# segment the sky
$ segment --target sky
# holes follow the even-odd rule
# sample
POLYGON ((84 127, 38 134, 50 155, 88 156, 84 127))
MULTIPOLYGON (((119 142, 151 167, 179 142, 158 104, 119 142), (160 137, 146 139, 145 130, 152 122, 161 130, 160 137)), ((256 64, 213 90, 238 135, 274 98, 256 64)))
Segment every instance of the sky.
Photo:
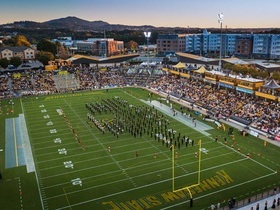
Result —
POLYGON ((0 24, 12 23, 15 21, 29 21, 44 22, 49 20, 61 18, 69 16, 75 16, 84 20, 93 21, 101 20, 113 24, 136 25, 152 25, 158 27, 180 27, 219 28, 218 17, 218 13, 223 13, 224 17, 223 22, 223 26, 229 28, 280 28, 280 0, 24 0, 1 0, 0 13, 0 24))

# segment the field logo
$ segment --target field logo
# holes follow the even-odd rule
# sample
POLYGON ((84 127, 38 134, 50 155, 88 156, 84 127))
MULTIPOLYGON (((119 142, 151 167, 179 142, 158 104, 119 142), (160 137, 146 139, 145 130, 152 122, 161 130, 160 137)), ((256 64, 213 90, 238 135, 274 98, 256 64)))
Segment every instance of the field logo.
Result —
POLYGON ((187 198, 195 194, 201 193, 221 187, 224 187, 225 185, 233 183, 235 181, 223 170, 221 170, 216 172, 213 176, 200 181, 200 183, 196 185, 189 186, 188 189, 186 186, 184 189, 180 190, 166 192, 162 192, 159 196, 148 196, 137 199, 120 202, 112 201, 102 202, 102 205, 107 207, 106 209, 118 210, 129 209, 150 209, 157 206, 169 204, 177 201, 182 200, 186 201, 186 197, 187 198))

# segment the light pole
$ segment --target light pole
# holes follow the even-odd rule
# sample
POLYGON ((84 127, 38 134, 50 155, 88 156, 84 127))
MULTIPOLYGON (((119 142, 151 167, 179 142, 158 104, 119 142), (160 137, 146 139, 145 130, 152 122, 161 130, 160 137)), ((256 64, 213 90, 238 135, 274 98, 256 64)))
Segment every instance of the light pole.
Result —
POLYGON ((149 61, 150 63, 149 58, 149 46, 148 48, 149 43, 149 39, 151 36, 151 32, 144 32, 144 36, 145 36, 147 40, 147 44, 148 58, 147 67, 149 71, 149 61))
POLYGON ((104 29, 104 42, 105 40, 104 45, 105 45, 104 48, 104 57, 107 57, 107 41, 106 36, 106 32, 104 29))
POLYGON ((220 24, 220 47, 219 62, 219 69, 221 72, 222 68, 221 60, 222 52, 222 27, 223 17, 224 17, 223 13, 219 13, 218 16, 218 21, 220 24))

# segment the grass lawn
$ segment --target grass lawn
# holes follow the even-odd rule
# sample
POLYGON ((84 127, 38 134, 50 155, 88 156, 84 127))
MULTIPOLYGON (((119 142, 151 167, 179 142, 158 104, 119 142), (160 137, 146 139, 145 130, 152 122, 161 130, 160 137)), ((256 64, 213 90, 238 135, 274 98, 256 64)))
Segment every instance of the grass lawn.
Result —
MULTIPOLYGON (((224 129, 217 129, 214 123, 202 122, 202 116, 197 117, 197 128, 193 125, 189 126, 171 115, 163 112, 163 117, 167 119, 169 123, 167 128, 176 131, 175 140, 179 135, 188 137, 195 142, 186 146, 184 141, 179 147, 177 142, 174 152, 174 169, 172 165, 172 152, 169 146, 147 131, 135 136, 128 131, 124 131, 117 136, 106 129, 104 134, 87 117, 89 110, 85 107, 85 103, 101 104, 104 99, 113 99, 117 96, 134 107, 149 107, 152 111, 158 108, 149 105, 147 91, 140 88, 123 88, 121 89, 99 90, 88 92, 79 92, 57 95, 24 97, 19 99, 13 99, 14 105, 9 104, 7 99, 2 101, 0 144, 0 160, 3 179, 0 183, 0 191, 1 209, 112 209, 117 210, 126 209, 209 209, 211 204, 227 205, 229 199, 233 197, 238 201, 280 185, 279 171, 280 167, 279 161, 280 153, 279 148, 269 143, 264 147, 263 140, 250 136, 243 137, 235 128, 233 132, 235 140, 228 134, 229 125, 224 129), (35 172, 27 173, 25 165, 5 169, 5 153, 10 152, 5 149, 5 118, 17 118, 20 114, 24 114, 35 165, 35 172), (200 132, 200 125, 206 125, 212 128, 204 132, 200 132), (190 208, 190 193, 193 198, 193 207, 190 208), (201 140, 201 152, 199 152, 198 140, 201 140), (197 156, 196 153, 201 153, 201 162, 197 156), (172 188, 184 190, 174 192, 172 188), (218 142, 214 140, 218 135, 218 142), (223 140, 227 137, 227 143, 223 140), (247 158, 248 152, 251 157, 247 158)), ((94 118, 104 126, 104 122, 111 124, 115 121, 116 112, 94 112, 94 118)), ((152 100, 160 100, 159 96, 153 95, 152 100)), ((175 109, 180 110, 179 105, 173 104, 175 109)), ((156 111, 161 114, 161 109, 156 111)), ((162 101, 163 107, 166 102, 162 101)))

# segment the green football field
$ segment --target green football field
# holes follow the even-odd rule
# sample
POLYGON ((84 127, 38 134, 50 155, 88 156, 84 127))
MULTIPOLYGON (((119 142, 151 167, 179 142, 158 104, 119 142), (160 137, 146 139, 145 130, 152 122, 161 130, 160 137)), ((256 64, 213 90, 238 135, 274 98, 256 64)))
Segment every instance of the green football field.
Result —
MULTIPOLYGON (((148 101, 149 94, 146 90, 139 88, 120 88, 122 89, 99 90, 88 92, 76 92, 67 94, 25 97, 11 101, 3 100, 1 114, 0 167, 3 179, 0 183, 0 191, 1 209, 112 209, 116 210, 147 209, 209 209, 210 205, 220 203, 224 207, 232 197, 238 201, 279 186, 280 152, 279 148, 269 143, 265 146, 263 141, 252 136, 243 137, 235 128, 233 132, 234 137, 228 135, 229 126, 225 125, 225 129, 217 129, 215 124, 201 120, 204 116, 196 116, 197 124, 193 123, 191 119, 181 116, 179 104, 172 105, 179 112, 174 116, 168 108, 169 104, 154 93, 150 99, 155 103, 148 101), (123 100, 131 107, 147 109, 169 122, 165 129, 174 131, 173 142, 178 139, 174 148, 157 136, 161 130, 158 124, 144 124, 150 117, 145 116, 144 120, 128 111, 124 118, 139 120, 144 133, 136 134, 125 129, 117 134, 105 128, 104 133, 88 118, 89 111, 85 105, 90 103, 99 106, 105 100, 114 102, 116 98, 123 100), (188 136, 191 140, 187 146, 181 139, 188 136), (157 133, 148 131, 148 126, 156 130, 158 125, 157 133), (193 208, 190 207, 190 197, 193 197, 193 208), (26 121, 26 132, 22 123, 26 121), (218 142, 214 140, 218 135, 218 142), (250 158, 246 157, 249 152, 250 158)), ((92 113, 99 126, 104 127, 105 122, 112 127, 122 112, 102 111, 92 113)), ((114 103, 108 103, 108 107, 115 107, 114 103)), ((187 111, 187 114, 195 115, 193 111, 187 111)), ((133 129, 139 129, 138 123, 133 129)), ((124 121, 124 127, 129 126, 124 121)))

